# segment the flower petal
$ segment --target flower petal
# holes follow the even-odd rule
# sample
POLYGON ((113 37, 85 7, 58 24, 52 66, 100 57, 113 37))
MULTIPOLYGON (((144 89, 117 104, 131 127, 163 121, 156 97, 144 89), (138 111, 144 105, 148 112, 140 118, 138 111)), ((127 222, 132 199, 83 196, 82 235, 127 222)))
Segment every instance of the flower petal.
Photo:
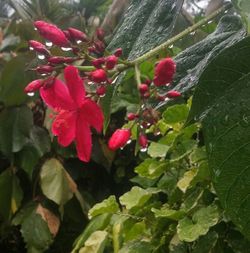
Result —
POLYGON ((82 79, 81 78, 79 75, 78 70, 76 67, 72 66, 67 66, 64 71, 65 80, 69 90, 70 95, 77 105, 79 107, 83 104, 85 97, 85 90, 82 79))
POLYGON ((77 118, 76 131, 76 144, 77 154, 79 159, 85 162, 87 162, 90 160, 92 147, 92 140, 90 128, 89 124, 85 121, 83 117, 79 114, 77 118))
POLYGON ((104 118, 103 113, 99 105, 98 105, 93 101, 90 99, 85 99, 84 103, 81 108, 80 111, 80 112, 83 116, 85 120, 86 121, 87 121, 90 126, 95 128, 98 132, 101 132, 103 127, 104 118))
POLYGON ((76 108, 75 104, 71 97, 70 97, 68 89, 61 80, 57 79, 55 79, 54 83, 48 87, 44 87, 40 88, 40 94, 44 102, 55 110, 60 110, 62 109, 67 110, 71 110, 76 108))
POLYGON ((52 133, 57 136, 58 136, 58 143, 63 146, 65 147, 71 144, 71 142, 75 139, 76 125, 77 113, 74 111, 66 111, 62 110, 56 117, 53 123, 52 128, 52 133))

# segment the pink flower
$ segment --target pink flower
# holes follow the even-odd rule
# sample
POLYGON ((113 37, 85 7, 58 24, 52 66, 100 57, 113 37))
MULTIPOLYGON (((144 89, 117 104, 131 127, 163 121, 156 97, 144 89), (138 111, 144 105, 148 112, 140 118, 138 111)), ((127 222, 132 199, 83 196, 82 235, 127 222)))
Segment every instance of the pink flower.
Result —
POLYGON ((34 40, 30 40, 28 44, 29 44, 30 49, 35 51, 41 54, 43 54, 47 56, 50 54, 46 47, 41 43, 37 41, 34 40))
POLYGON ((74 139, 76 142, 76 147, 78 156, 80 160, 87 162, 90 160, 91 152, 92 148, 91 127, 95 128, 98 132, 102 131, 104 117, 100 107, 95 102, 90 99, 85 97, 85 91, 81 77, 80 77, 77 69, 73 66, 67 66, 64 71, 64 74, 66 85, 59 79, 56 78, 52 86, 40 88, 40 94, 45 103, 56 111, 58 114, 55 119, 52 126, 52 133, 58 137, 58 143, 65 147, 71 144, 74 139))
POLYGON ((114 55, 110 55, 112 56, 108 56, 106 59, 106 67, 109 71, 110 70, 114 68, 118 61, 118 58, 114 55))
POLYGON ((42 80, 40 79, 36 79, 38 80, 35 80, 31 82, 26 86, 24 90, 26 92, 24 93, 29 93, 34 92, 40 89, 43 84, 42 80))
POLYGON ((141 134, 140 134, 139 138, 139 142, 140 146, 144 149, 145 148, 147 148, 148 144, 148 140, 146 136, 147 135, 141 134))
POLYGON ((122 48, 117 48, 114 53, 114 54, 116 57, 120 57, 121 56, 123 52, 122 48))
POLYGON ((166 97, 170 98, 174 98, 182 96, 181 95, 181 93, 177 91, 171 90, 172 91, 168 91, 166 95, 166 97))
POLYGON ((165 58, 159 62, 155 69, 155 73, 153 81, 156 86, 162 86, 172 82, 176 69, 176 65, 172 58, 165 58))
POLYGON ((43 21, 38 21, 34 22, 34 25, 37 29, 40 35, 44 38, 50 41, 54 44, 61 47, 65 47, 69 46, 69 42, 62 30, 61 30, 56 26, 43 21))
POLYGON ((80 40, 81 41, 86 42, 88 40, 86 34, 83 32, 77 29, 73 28, 69 28, 67 29, 69 33, 71 38, 72 38, 76 41, 80 40))
POLYGON ((113 134, 110 139, 108 145, 110 149, 114 151, 120 148, 124 147, 129 140, 131 136, 131 132, 130 129, 117 129, 113 134))
POLYGON ((98 69, 96 70, 91 72, 90 75, 90 79, 95 82, 97 83, 101 83, 107 81, 107 76, 106 72, 102 69, 98 69))

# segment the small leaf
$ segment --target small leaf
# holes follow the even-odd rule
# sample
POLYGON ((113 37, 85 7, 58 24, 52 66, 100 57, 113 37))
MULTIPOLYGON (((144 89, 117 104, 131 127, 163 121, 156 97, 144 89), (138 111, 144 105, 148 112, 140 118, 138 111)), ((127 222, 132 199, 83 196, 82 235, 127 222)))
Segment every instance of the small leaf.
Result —
POLYGON ((141 206, 148 201, 148 200, 152 195, 153 194, 149 191, 148 191, 136 186, 133 186, 131 190, 120 197, 120 203, 125 206, 129 210, 133 208, 134 207, 139 207, 141 206))
POLYGON ((167 218, 171 220, 175 220, 177 221, 181 219, 185 214, 185 212, 181 210, 176 210, 170 209, 167 207, 162 207, 160 210, 155 208, 153 208, 151 209, 154 214, 156 218, 167 218))
POLYGON ((40 181, 41 187, 43 192, 46 197, 52 200, 59 205, 63 205, 69 200, 73 197, 73 194, 76 188, 76 186, 73 180, 68 180, 71 178, 65 170, 62 164, 57 160, 53 158, 48 160, 42 165, 40 176, 40 181))
POLYGON ((142 177, 151 179, 155 179, 162 175, 163 173, 167 168, 167 164, 166 162, 162 162, 152 159, 147 159, 140 164, 140 165, 135 168, 135 172, 141 176, 142 177))
POLYGON ((178 123, 185 122, 189 112, 189 108, 184 104, 180 104, 182 105, 174 105, 169 107, 164 111, 163 115, 162 115, 165 122, 166 123, 171 125, 172 124, 178 123))
POLYGON ((111 195, 110 197, 104 200, 100 203, 95 204, 89 211, 88 217, 91 219, 96 216, 100 214, 107 213, 115 213, 119 211, 119 206, 114 195, 111 195))
POLYGON ((96 231, 92 233, 90 237, 86 240, 85 245, 84 247, 80 249, 79 253, 100 253, 104 252, 105 246, 107 242, 108 233, 105 231, 96 231))
POLYGON ((210 252, 214 247, 218 239, 218 234, 214 231, 210 231, 212 232, 209 232, 205 235, 201 237, 200 237, 195 246, 192 252, 193 253, 199 253, 210 252))
POLYGON ((159 157, 165 157, 170 147, 167 145, 155 142, 151 142, 151 143, 148 149, 148 154, 152 157, 154 158, 159 157))
POLYGON ((128 242, 125 246, 120 249, 118 253, 152 253, 153 249, 153 247, 150 243, 145 241, 140 241, 136 240, 134 241, 128 242))
POLYGON ((178 181, 177 185, 180 190, 185 193, 188 188, 190 185, 190 184, 194 178, 197 174, 197 168, 194 168, 190 170, 185 172, 184 176, 178 181))
POLYGON ((201 208, 196 212, 194 214, 192 218, 192 220, 187 217, 186 217, 179 221, 179 223, 177 227, 177 232, 181 241, 191 242, 194 241, 200 237, 198 236, 204 235, 208 232, 210 227, 214 226, 218 222, 219 218, 219 213, 217 207, 213 205, 210 206, 201 208))

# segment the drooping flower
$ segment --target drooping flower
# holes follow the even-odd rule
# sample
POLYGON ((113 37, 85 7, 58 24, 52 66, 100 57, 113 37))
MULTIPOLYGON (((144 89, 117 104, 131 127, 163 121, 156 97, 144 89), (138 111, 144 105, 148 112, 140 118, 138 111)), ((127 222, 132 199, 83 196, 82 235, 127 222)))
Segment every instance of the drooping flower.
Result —
POLYGON ((37 21, 33 23, 35 24, 34 25, 37 29, 40 35, 44 38, 50 41, 54 44, 61 47, 65 47, 69 46, 69 42, 63 31, 56 26, 52 24, 50 24, 44 21, 37 21))
POLYGON ((46 87, 44 86, 40 88, 40 94, 45 103, 52 108, 58 113, 52 125, 52 133, 58 137, 58 143, 65 147, 71 144, 74 139, 76 142, 77 154, 80 160, 87 162, 90 160, 91 152, 92 148, 91 127, 95 128, 97 132, 101 132, 103 125, 103 114, 101 108, 93 101, 85 96, 85 91, 81 77, 80 77, 77 69, 73 66, 67 66, 64 71, 64 74, 66 85, 59 79, 55 79, 53 85, 46 87))
POLYGON ((117 129, 113 134, 110 139, 108 143, 109 148, 114 151, 120 148, 124 147, 129 140, 131 136, 131 132, 130 129, 117 129))
POLYGON ((153 81, 156 86, 161 86, 169 84, 171 82, 172 82, 176 69, 176 65, 172 58, 165 58, 159 62, 155 69, 155 72, 153 81))

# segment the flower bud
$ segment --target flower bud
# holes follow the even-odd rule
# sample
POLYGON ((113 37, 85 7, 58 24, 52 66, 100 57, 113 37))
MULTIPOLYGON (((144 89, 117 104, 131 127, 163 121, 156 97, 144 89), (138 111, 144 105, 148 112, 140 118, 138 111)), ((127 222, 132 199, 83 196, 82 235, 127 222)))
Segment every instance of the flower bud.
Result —
POLYGON ((95 41, 94 44, 95 48, 99 53, 103 53, 105 49, 105 44, 101 41, 95 41))
POLYGON ((146 93, 146 91, 147 93, 149 89, 147 84, 140 84, 139 86, 139 90, 142 95, 146 93))
POLYGON ((150 97, 150 92, 144 92, 146 93, 142 94, 142 97, 147 99, 148 98, 150 97))
POLYGON ((46 47, 45 46, 45 45, 39 42, 34 40, 30 40, 28 43, 30 48, 39 53, 47 56, 50 54, 46 47))
POLYGON ((52 72, 54 68, 52 66, 48 65, 41 65, 37 67, 36 70, 38 73, 43 74, 48 74, 52 72))
POLYGON ((105 86, 101 86, 97 88, 96 93, 98 96, 104 96, 106 92, 106 87, 105 86))
POLYGON ((72 63, 75 59, 71 57, 54 56, 53 56, 49 58, 48 61, 49 63, 54 65, 66 63, 72 63))
POLYGON ((131 132, 130 129, 117 129, 113 134, 110 139, 108 143, 109 148, 114 151, 120 148, 124 147, 129 140, 131 136, 131 132))
POLYGON ((42 85, 42 80, 40 79, 36 80, 35 80, 31 82, 26 86, 24 90, 26 92, 24 93, 29 93, 37 91, 42 85))
POLYGON ((43 21, 38 21, 34 22, 34 25, 37 29, 40 35, 44 38, 50 41, 54 44, 61 47, 65 47, 69 46, 69 42, 62 30, 61 30, 56 26, 43 21))
POLYGON ((104 37, 105 37, 105 33, 103 29, 101 28, 97 28, 96 33, 97 38, 102 41, 103 41, 104 37))
POLYGON ((152 80, 148 79, 147 79, 143 82, 149 86, 151 84, 152 80))
POLYGON ((98 69, 96 70, 91 72, 90 75, 90 79, 95 82, 98 83, 105 82, 107 80, 107 76, 106 72, 102 69, 98 69))
POLYGON ((105 63, 105 59, 102 57, 100 58, 98 58, 94 60, 91 62, 94 67, 98 69, 102 67, 102 63, 103 65, 105 63))
POLYGON ((146 148, 147 148, 148 144, 148 140, 146 136, 147 135, 141 134, 140 133, 139 140, 139 144, 143 149, 146 148))
POLYGON ((172 82, 176 69, 176 65, 172 58, 165 58, 159 62, 155 69, 155 73, 153 81, 156 87, 157 86, 161 86, 166 85, 171 82, 172 82))
POLYGON ((130 122, 131 121, 137 118, 137 114, 133 113, 129 113, 127 114, 127 118, 130 122))
POLYGON ((118 62, 118 58, 116 56, 112 55, 110 57, 109 55, 106 59, 106 68, 109 70, 113 69, 117 63, 118 62))
POLYGON ((85 33, 77 29, 73 28, 69 28, 67 29, 69 33, 71 38, 72 38, 76 41, 80 41, 84 42, 88 41, 87 37, 85 33))
POLYGON ((166 95, 168 98, 174 98, 182 96, 181 95, 181 93, 177 91, 171 90, 173 91, 168 91, 166 95))
POLYGON ((121 56, 123 52, 122 48, 117 48, 114 53, 114 54, 116 57, 120 57, 121 56))

